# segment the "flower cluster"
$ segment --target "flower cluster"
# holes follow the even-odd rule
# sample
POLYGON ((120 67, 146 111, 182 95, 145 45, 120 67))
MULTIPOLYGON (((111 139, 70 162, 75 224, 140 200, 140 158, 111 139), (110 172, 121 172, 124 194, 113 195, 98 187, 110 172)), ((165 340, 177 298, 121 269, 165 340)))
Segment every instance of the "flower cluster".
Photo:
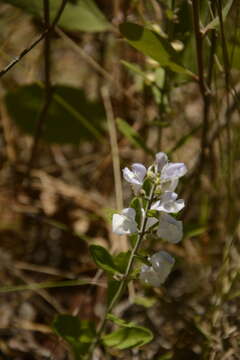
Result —
MULTIPOLYGON (((175 214, 184 208, 184 199, 179 199, 175 190, 178 184, 179 178, 185 175, 187 171, 186 167, 184 163, 175 163, 169 162, 166 153, 160 152, 156 154, 154 162, 147 170, 143 164, 136 163, 132 165, 130 169, 126 167, 123 170, 123 176, 125 180, 131 184, 134 194, 145 199, 146 195, 144 189, 144 183, 148 178, 153 188, 153 192, 151 198, 147 198, 149 207, 147 209, 141 208, 141 223, 139 226, 136 220, 136 210, 132 207, 123 209, 121 213, 113 215, 112 224, 113 232, 119 235, 127 235, 136 233, 140 235, 142 231, 144 234, 150 231, 156 233, 158 237, 166 241, 176 244, 182 239, 183 231, 182 222, 175 219, 170 213, 175 214)), ((146 283, 155 286, 159 286, 164 282, 171 270, 175 260, 167 253, 162 251, 155 254, 149 259, 151 266, 143 265, 140 274, 140 279, 146 283)))

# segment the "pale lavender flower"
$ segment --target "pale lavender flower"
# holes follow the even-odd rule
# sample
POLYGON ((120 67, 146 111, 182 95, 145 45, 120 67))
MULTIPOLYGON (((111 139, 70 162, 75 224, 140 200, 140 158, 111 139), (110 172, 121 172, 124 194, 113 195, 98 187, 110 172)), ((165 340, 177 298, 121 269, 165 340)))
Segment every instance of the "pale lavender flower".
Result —
POLYGON ((155 287, 158 287, 163 284, 166 280, 171 271, 173 266, 174 266, 175 260, 170 254, 164 251, 160 251, 160 252, 154 254, 150 259, 152 266, 144 265, 142 266, 140 274, 140 280, 141 280, 147 284, 151 285, 155 287))
POLYGON ((161 214, 159 218, 159 226, 157 231, 157 235, 161 238, 171 243, 178 243, 182 238, 183 234, 183 230, 182 221, 179 221, 174 218, 168 214, 166 213, 161 213, 161 214))
POLYGON ((176 213, 183 209, 184 205, 184 201, 183 199, 179 199, 177 200, 178 195, 174 192, 166 191, 161 195, 160 199, 151 206, 151 209, 164 212, 171 213, 176 213))
POLYGON ((133 170, 129 170, 129 168, 125 167, 123 170, 123 176, 126 181, 132 184, 133 188, 135 194, 137 194, 141 188, 143 184, 145 176, 147 171, 144 165, 143 165, 139 163, 136 163, 131 166, 131 169, 133 170))
POLYGON ((168 163, 168 157, 164 152, 160 152, 155 155, 155 162, 157 166, 157 171, 160 172, 161 172, 162 168, 168 163))
POLYGON ((162 182, 166 182, 178 179, 186 174, 187 170, 187 169, 184 163, 167 163, 162 169, 160 178, 162 182))

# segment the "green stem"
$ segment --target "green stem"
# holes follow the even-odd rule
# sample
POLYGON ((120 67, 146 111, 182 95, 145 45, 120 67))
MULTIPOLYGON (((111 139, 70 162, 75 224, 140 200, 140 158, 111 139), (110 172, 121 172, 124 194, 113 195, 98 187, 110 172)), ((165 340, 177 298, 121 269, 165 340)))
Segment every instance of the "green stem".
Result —
POLYGON ((147 223, 147 214, 148 210, 150 210, 152 202, 154 198, 154 193, 156 188, 156 184, 154 184, 151 189, 150 195, 146 205, 145 211, 142 219, 141 226, 136 243, 131 252, 125 273, 121 282, 112 300, 109 305, 106 309, 104 316, 101 322, 95 339, 90 348, 89 353, 89 360, 92 353, 99 340, 104 329, 107 321, 107 314, 112 311, 112 310, 116 304, 120 299, 127 285, 129 276, 131 272, 132 268, 134 264, 135 258, 144 236, 147 223))

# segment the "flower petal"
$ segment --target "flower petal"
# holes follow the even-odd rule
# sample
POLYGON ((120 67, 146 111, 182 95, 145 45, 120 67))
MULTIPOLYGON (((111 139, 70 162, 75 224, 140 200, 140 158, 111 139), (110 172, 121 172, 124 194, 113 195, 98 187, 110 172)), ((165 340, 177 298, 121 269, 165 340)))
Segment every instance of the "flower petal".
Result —
POLYGON ((169 191, 175 191, 176 188, 178 184, 179 180, 178 178, 174 178, 176 179, 172 179, 169 181, 163 182, 161 185, 161 190, 162 192, 169 191))
POLYGON ((132 184, 141 185, 140 181, 139 180, 136 176, 135 173, 130 170, 126 167, 123 170, 123 176, 126 181, 132 184))
POLYGON ((161 180, 165 182, 166 181, 170 181, 174 179, 177 179, 185 175, 187 171, 187 169, 184 163, 167 163, 163 168, 161 174, 161 180))
POLYGON ((158 219, 157 219, 153 217, 149 217, 147 220, 146 229, 147 230, 158 222, 158 219))
POLYGON ((137 224, 135 220, 136 211, 132 208, 125 208, 127 209, 123 209, 121 214, 114 214, 112 220, 112 228, 113 232, 119 235, 130 234, 137 232, 137 224))
POLYGON ((159 223, 159 227, 157 231, 157 235, 165 240, 170 242, 173 243, 177 243, 181 240, 183 235, 183 231, 182 222, 177 220, 169 215, 165 213, 160 214, 159 223))
POLYGON ((160 152, 155 155, 155 160, 157 167, 157 171, 160 172, 161 172, 162 169, 165 164, 167 164, 168 160, 168 156, 163 152, 160 152))
POLYGON ((123 176, 126 181, 132 184, 134 193, 137 195, 143 184, 143 181, 147 171, 144 165, 137 163, 136 163, 132 165, 132 171, 130 170, 126 167, 123 169, 123 176))
POLYGON ((147 284, 157 287, 158 287, 163 284, 166 280, 172 269, 175 263, 175 260, 171 255, 164 251, 160 251, 152 256, 150 259, 152 266, 144 265, 141 268, 140 276, 140 280, 141 280, 147 284))
POLYGON ((160 274, 154 271, 153 267, 150 267, 146 265, 143 265, 141 269, 140 276, 139 276, 141 281, 142 281, 146 284, 151 285, 155 287, 159 287, 163 282, 160 274))
POLYGON ((143 165, 139 163, 134 163, 131 167, 133 172, 135 173, 136 178, 138 178, 139 182, 140 183, 142 184, 147 171, 144 165, 143 165))
POLYGON ((184 206, 184 200, 181 199, 177 200, 177 195, 175 192, 171 192, 167 191, 161 196, 160 200, 155 203, 151 206, 151 209, 159 211, 167 212, 168 213, 176 213, 180 211, 184 206))
MULTIPOLYGON (((158 219, 157 219, 153 217, 148 217, 145 229, 147 232, 147 230, 158 222, 158 219)), ((145 215, 145 210, 142 208, 141 207, 142 217, 145 215)))
POLYGON ((124 227, 123 229, 123 224, 125 220, 125 217, 119 214, 113 214, 112 221, 112 228, 113 232, 119 235, 121 235, 125 234, 124 227))
POLYGON ((123 209, 121 213, 123 214, 121 215, 124 215, 129 218, 133 218, 131 219, 135 220, 136 212, 134 208, 127 208, 123 209))
POLYGON ((152 264, 152 266, 155 272, 159 273, 161 276, 162 283, 165 282, 166 279, 170 273, 175 263, 175 259, 168 253, 165 251, 161 251, 157 253, 156 253, 152 256, 150 260, 152 264))

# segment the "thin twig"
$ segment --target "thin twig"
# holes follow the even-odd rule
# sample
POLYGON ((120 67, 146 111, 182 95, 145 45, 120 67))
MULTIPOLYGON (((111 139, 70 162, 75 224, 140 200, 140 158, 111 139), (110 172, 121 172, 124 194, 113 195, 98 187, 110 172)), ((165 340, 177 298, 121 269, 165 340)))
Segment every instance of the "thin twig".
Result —
POLYGON ((68 1, 69 0, 62 0, 62 3, 53 21, 51 26, 45 29, 45 30, 31 45, 26 48, 6 66, 0 71, 0 77, 4 76, 9 70, 13 67, 39 43, 48 35, 48 33, 52 31, 58 22, 61 16, 68 1))
MULTIPOLYGON (((226 92, 227 112, 230 106, 230 100, 229 96, 230 92, 230 64, 227 46, 224 29, 223 22, 222 9, 222 5, 221 0, 216 1, 219 19, 220 27, 221 42, 223 58, 224 72, 226 92)), ((233 210, 232 195, 232 156, 231 139, 230 120, 228 120, 226 128, 227 140, 227 149, 228 147, 227 156, 227 172, 226 183, 228 195, 228 225, 230 229, 231 227, 233 210)))
POLYGON ((109 134, 110 138, 113 162, 114 178, 115 182, 116 200, 117 210, 120 210, 123 206, 123 200, 122 185, 121 178, 120 163, 118 146, 117 139, 117 135, 113 111, 108 89, 104 86, 101 90, 104 105, 106 112, 109 130, 109 134))
MULTIPOLYGON (((50 45, 50 38, 51 32, 48 32, 45 37, 44 50, 44 59, 45 81, 45 86, 44 101, 42 109, 37 120, 36 129, 35 128, 34 138, 31 149, 31 153, 27 173, 27 178, 32 167, 36 154, 39 141, 42 135, 43 130, 43 126, 45 122, 50 105, 52 101, 51 74, 51 63, 50 54, 51 50, 50 45)), ((44 21, 46 29, 48 29, 50 25, 50 11, 49 0, 43 0, 44 16, 44 21)))
POLYGON ((203 102, 203 123, 201 143, 201 160, 199 166, 199 178, 204 166, 206 155, 207 145, 208 147, 207 137, 209 126, 209 118, 210 98, 210 94, 204 79, 204 74, 203 51, 203 37, 200 28, 200 13, 199 0, 192 0, 193 17, 194 33, 195 34, 196 50, 198 68, 199 86, 203 102))

